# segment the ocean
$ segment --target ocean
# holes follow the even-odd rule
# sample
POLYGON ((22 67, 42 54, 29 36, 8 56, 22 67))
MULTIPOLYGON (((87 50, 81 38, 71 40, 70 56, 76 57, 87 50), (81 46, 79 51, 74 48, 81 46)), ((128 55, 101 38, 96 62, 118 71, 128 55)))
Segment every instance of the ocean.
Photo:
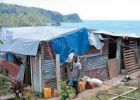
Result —
POLYGON ((65 22, 60 24, 62 25, 58 27, 67 28, 73 28, 78 27, 76 28, 81 27, 91 28, 93 29, 106 31, 109 32, 120 33, 124 34, 123 33, 127 34, 125 33, 129 34, 133 33, 134 34, 140 34, 140 20, 133 20, 135 21, 131 20, 127 21, 121 20, 89 20, 87 21, 86 19, 85 21, 77 23, 71 23, 65 22))

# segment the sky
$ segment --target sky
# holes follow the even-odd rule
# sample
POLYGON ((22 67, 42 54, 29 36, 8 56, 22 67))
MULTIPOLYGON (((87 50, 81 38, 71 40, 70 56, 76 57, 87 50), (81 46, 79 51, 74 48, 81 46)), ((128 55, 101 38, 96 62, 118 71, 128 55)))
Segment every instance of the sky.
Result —
POLYGON ((38 7, 43 8, 49 10, 57 11, 65 15, 66 14, 74 13, 78 13, 79 15, 82 19, 91 20, 140 20, 140 12, 139 14, 140 6, 140 0, 0 0, 0 2, 16 4, 25 6, 34 7, 38 7))

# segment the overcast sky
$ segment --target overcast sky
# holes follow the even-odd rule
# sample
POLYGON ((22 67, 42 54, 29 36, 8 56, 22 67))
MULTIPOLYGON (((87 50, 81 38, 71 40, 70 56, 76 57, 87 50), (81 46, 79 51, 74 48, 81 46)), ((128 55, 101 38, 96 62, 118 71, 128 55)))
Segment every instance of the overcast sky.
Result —
POLYGON ((95 20, 99 19, 106 20, 114 20, 112 19, 121 20, 140 20, 140 11, 139 13, 140 7, 140 0, 0 0, 2 2, 16 4, 27 6, 38 7, 50 10, 58 11, 63 14, 76 13, 78 13, 82 19, 91 19, 95 20))

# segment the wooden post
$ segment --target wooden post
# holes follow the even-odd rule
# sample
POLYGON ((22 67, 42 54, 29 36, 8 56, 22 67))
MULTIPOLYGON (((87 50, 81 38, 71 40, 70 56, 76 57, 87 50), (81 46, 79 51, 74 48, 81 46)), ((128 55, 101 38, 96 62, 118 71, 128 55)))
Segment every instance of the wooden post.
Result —
POLYGON ((30 57, 30 62, 31 74, 31 85, 33 93, 33 99, 34 97, 34 79, 33 72, 33 68, 31 56, 30 57))
POLYGON ((40 90, 39 90, 41 94, 43 90, 42 85, 43 87, 42 83, 43 85, 42 80, 42 69, 41 62, 42 64, 41 59, 41 53, 39 51, 39 80, 38 80, 40 83, 40 90))
MULTIPOLYGON (((42 90, 42 93, 43 93, 43 90, 45 86, 44 77, 43 79, 44 76, 43 71, 44 65, 43 67, 44 55, 44 46, 42 42, 40 43, 41 47, 41 75, 40 73, 41 77, 41 84, 42 88, 41 86, 42 90)), ((42 94, 42 95, 43 95, 43 94, 42 94)))
POLYGON ((118 65, 119 69, 118 67, 119 71, 121 71, 121 44, 122 40, 123 39, 119 38, 117 40, 117 46, 116 57, 118 65))
POLYGON ((59 95, 61 93, 60 80, 61 79, 60 74, 60 58, 59 54, 56 54, 56 72, 57 84, 57 88, 59 95))

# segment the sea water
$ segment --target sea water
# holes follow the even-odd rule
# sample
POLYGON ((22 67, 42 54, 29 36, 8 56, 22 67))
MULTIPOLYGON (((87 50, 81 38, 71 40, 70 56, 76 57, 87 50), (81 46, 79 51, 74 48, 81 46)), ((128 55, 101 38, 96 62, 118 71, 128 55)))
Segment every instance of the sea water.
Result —
POLYGON ((109 32, 120 33, 127 33, 132 34, 130 33, 136 34, 140 34, 140 20, 127 20, 129 21, 123 20, 86 20, 86 21, 75 23, 71 23, 65 22, 60 24, 62 25, 58 27, 66 28, 85 27, 90 29, 90 28, 92 29, 101 30, 109 32))

